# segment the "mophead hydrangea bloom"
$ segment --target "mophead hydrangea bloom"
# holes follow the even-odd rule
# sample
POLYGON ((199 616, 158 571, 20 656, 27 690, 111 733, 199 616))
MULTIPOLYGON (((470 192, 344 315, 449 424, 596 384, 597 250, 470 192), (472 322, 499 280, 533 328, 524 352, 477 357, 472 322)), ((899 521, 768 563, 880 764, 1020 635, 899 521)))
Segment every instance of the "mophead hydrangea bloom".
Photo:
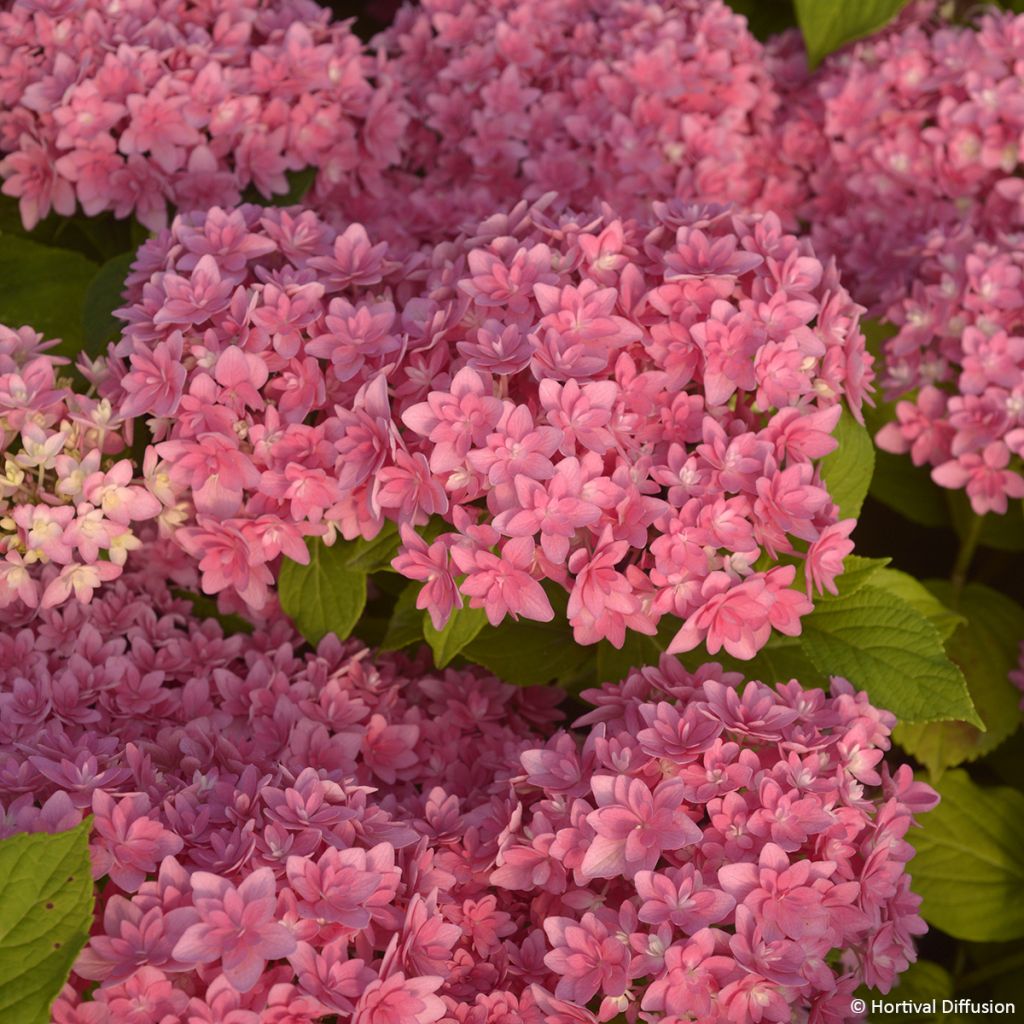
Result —
POLYGON ((801 183, 778 158, 775 134, 780 110, 763 49, 741 18, 720 0, 677 0, 655 4, 637 0, 429 0, 404 5, 389 28, 373 41, 390 56, 411 115, 401 168, 386 174, 383 194, 357 196, 343 210, 391 240, 438 242, 450 236, 452 225, 475 221, 520 199, 556 192, 571 207, 578 209, 597 198, 609 201, 622 216, 638 214, 648 202, 677 196, 705 201, 733 201, 750 208, 776 210, 791 225, 801 183))
MULTIPOLYGON (((124 1024, 157 1021, 310 1024, 327 1019, 357 1024, 606 1021, 625 1011, 648 1021, 852 1020, 849 995, 862 980, 886 992, 914 955, 913 938, 924 930, 909 884, 907 830, 936 797, 904 767, 885 763, 892 718, 838 680, 828 695, 790 682, 774 689, 708 665, 690 674, 673 657, 585 696, 596 706, 572 732, 557 732, 554 690, 513 688, 474 671, 430 671, 424 659, 382 655, 328 636, 314 653, 278 618, 253 635, 227 635, 170 594, 152 558, 107 586, 88 607, 74 603, 0 630, 0 834, 62 831, 92 814, 91 858, 97 885, 96 924, 53 1011, 57 1024, 124 1024)), ((174 564, 174 553, 154 544, 150 552, 174 564)))
POLYGON ((1024 128, 1024 88, 1017 72, 1024 49, 1024 18, 990 10, 967 27, 943 24, 929 4, 914 4, 892 28, 827 59, 819 72, 802 82, 791 82, 793 118, 782 133, 784 153, 807 173, 811 198, 804 210, 816 248, 835 257, 854 296, 899 330, 885 345, 883 382, 889 398, 900 399, 894 420, 878 436, 879 445, 893 452, 909 452, 917 465, 931 465, 933 479, 946 488, 965 489, 977 514, 1006 512, 1008 500, 1024 496, 1020 457, 1024 439, 1024 323, 1020 286, 1024 244, 1024 185, 1021 180, 1020 142, 1024 128))
POLYGON ((723 207, 660 203, 641 223, 614 214, 547 216, 543 202, 488 219, 475 234, 400 263, 358 225, 335 231, 312 214, 252 207, 184 216, 139 251, 123 315, 128 324, 110 359, 90 370, 122 414, 149 417, 157 475, 179 496, 191 518, 174 536, 199 561, 207 593, 234 590, 255 608, 264 603, 280 554, 305 561, 304 535, 373 537, 389 519, 399 525, 403 542, 394 568, 423 585, 419 607, 429 607, 439 629, 461 605, 484 609, 492 625, 509 615, 544 621, 555 616, 544 583, 568 593, 567 615, 579 643, 622 643, 627 629, 649 634, 674 621, 673 651, 699 644, 749 659, 774 630, 796 634, 813 589, 833 589, 854 521, 841 519, 817 468, 845 404, 857 415, 872 376, 854 305, 831 265, 817 260, 807 242, 785 233, 775 215, 739 215, 723 207), (448 524, 430 543, 416 531, 433 516, 448 524))
POLYGON ((141 546, 137 524, 158 519, 168 511, 152 481, 138 480, 129 450, 132 423, 108 401, 76 393, 69 378, 60 374, 69 361, 48 352, 58 342, 46 340, 28 325, 15 329, 0 325, 0 457, 3 461, 0 479, 0 608, 49 608, 73 598, 87 603, 102 584, 118 577, 130 553, 141 546))
POLYGON ((387 67, 366 52, 346 23, 329 23, 329 11, 308 0, 232 0, 215 3, 89 0, 13 0, 0 15, 0 174, 5 195, 18 197, 23 224, 30 229, 52 210, 67 217, 79 207, 87 216, 110 210, 118 219, 132 215, 152 230, 165 226, 168 205, 179 210, 235 205, 250 187, 266 198, 289 191, 287 173, 309 167, 318 169, 313 195, 324 201, 375 187, 381 170, 397 160, 405 116, 387 67))

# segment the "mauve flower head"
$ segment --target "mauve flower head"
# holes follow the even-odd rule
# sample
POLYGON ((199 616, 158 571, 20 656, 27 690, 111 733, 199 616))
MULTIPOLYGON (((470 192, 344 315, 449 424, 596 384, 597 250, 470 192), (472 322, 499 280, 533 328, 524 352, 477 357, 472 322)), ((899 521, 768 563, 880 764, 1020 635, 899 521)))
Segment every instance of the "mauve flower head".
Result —
POLYGON ((94 814, 93 865, 99 884, 95 926, 54 1009, 54 1020, 142 1024, 164 1019, 258 1022, 266 1010, 286 1007, 292 1024, 312 1024, 328 1016, 364 1024, 595 1024, 626 1015, 698 1015, 709 1022, 802 1017, 828 1003, 836 1020, 849 1019, 839 996, 864 981, 886 992, 915 956, 913 937, 924 930, 907 872, 909 827, 938 799, 908 768, 885 765, 893 719, 837 678, 828 692, 749 681, 712 663, 690 673, 671 656, 583 696, 596 707, 570 731, 557 731, 546 692, 509 686, 475 671, 431 671, 427 655, 377 654, 329 636, 312 652, 279 614, 267 611, 260 632, 228 636, 168 590, 166 575, 191 570, 180 548, 152 539, 145 556, 85 605, 50 609, 0 627, 0 833, 60 831, 94 814), (378 738, 389 727, 402 738, 387 758, 378 738), (71 670, 83 683, 63 693, 60 680, 71 670))
POLYGON ((93 376, 114 406, 147 416, 156 443, 149 456, 180 518, 165 531, 198 561, 206 593, 235 592, 253 609, 265 605, 282 555, 304 562, 303 537, 372 537, 399 526, 398 571, 423 585, 417 601, 440 629, 457 607, 481 608, 495 626, 507 617, 551 621, 561 590, 576 642, 624 644, 627 632, 667 632, 672 651, 707 646, 750 659, 775 630, 795 636, 815 590, 832 589, 848 548, 839 514, 818 472, 844 404, 858 419, 872 376, 854 305, 834 272, 771 214, 739 214, 726 207, 658 202, 639 219, 625 219, 605 205, 585 216, 564 212, 548 197, 495 216, 432 253, 403 259, 358 226, 335 229, 312 213, 250 206, 183 215, 139 251, 128 285, 123 336, 93 376), (185 374, 157 366, 157 354, 187 367, 185 374), (808 565, 801 578, 782 558, 808 565))

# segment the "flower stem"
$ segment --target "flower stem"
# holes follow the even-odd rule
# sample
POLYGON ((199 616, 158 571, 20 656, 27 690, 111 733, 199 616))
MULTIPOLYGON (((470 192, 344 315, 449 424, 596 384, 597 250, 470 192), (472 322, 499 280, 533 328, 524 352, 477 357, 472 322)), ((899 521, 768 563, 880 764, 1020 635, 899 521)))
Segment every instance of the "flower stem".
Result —
POLYGON ((953 569, 951 577, 954 606, 966 582, 969 568, 980 538, 984 517, 975 514, 971 516, 967 530, 962 540, 953 569))

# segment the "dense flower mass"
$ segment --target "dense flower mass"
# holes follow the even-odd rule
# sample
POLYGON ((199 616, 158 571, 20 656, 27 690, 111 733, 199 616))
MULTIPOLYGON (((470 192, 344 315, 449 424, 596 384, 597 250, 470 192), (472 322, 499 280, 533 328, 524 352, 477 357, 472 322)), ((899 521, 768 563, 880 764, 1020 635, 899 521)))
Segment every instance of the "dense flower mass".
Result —
POLYGON ((783 133, 785 153, 807 173, 811 198, 805 209, 816 248, 835 257, 853 294, 899 330, 885 345, 884 384, 890 397, 901 398, 894 421, 877 438, 883 449, 910 453, 916 465, 931 465, 933 479, 946 488, 965 489, 977 514, 1006 512, 1008 499, 1024 497, 1020 457, 1024 442, 1024 349, 1021 284, 1024 261, 1024 188, 1020 148, 1024 125, 1024 87, 1017 71, 1024 51, 1024 18, 991 11, 969 26, 943 26, 929 4, 917 4, 894 27, 827 60, 821 71, 792 89, 793 112, 783 133))
POLYGON ((95 927, 53 1012, 58 1024, 113 1024, 160 1021, 302 1024, 328 1018, 360 1024, 604 1021, 629 1008, 651 1022, 692 1014, 705 1021, 789 1020, 794 1008, 814 1021, 850 1021, 849 995, 862 979, 886 992, 913 954, 912 937, 923 929, 905 872, 912 815, 935 802, 931 790, 881 762, 893 719, 837 680, 831 696, 791 683, 772 689, 709 665, 690 675, 672 658, 587 696, 597 707, 578 724, 587 730, 544 738, 555 719, 552 690, 512 688, 470 671, 429 672, 423 662, 326 639, 315 653, 300 654, 288 624, 273 620, 258 634, 229 636, 170 595, 153 562, 107 586, 89 606, 72 604, 0 630, 0 833, 64 830, 91 812, 93 875, 101 881, 95 927))
POLYGON ((67 360, 47 353, 55 344, 27 326, 15 330, 0 324, 0 456, 4 460, 0 480, 0 607, 54 607, 73 597, 86 603, 103 583, 119 577, 129 553, 142 545, 133 525, 162 516, 166 509, 152 487, 135 479, 135 468, 126 446, 132 424, 106 400, 78 394, 60 373, 67 360))
POLYGON ((628 0, 427 0, 406 5, 376 42, 391 58, 412 117, 401 167, 386 174, 383 195, 358 196, 345 212, 391 240, 408 238, 433 244, 450 236, 451 225, 476 220, 523 197, 534 199, 553 191, 574 209, 604 198, 622 215, 637 215, 648 202, 677 196, 705 201, 732 201, 753 209, 776 211, 790 224, 802 182, 778 158, 775 136, 780 110, 763 49, 740 16, 719 0, 672 0, 662 3, 628 0))
POLYGON ((319 170, 313 195, 323 202, 374 187, 382 169, 397 160, 406 117, 387 67, 367 54, 346 23, 329 23, 329 10, 307 0, 235 0, 213 3, 184 3, 177 0, 55 0, 15 0, 0 16, 0 152, 4 194, 17 197, 26 229, 53 210, 67 217, 79 206, 89 216, 108 210, 120 218, 133 215, 153 230, 165 225, 168 203, 178 210, 236 204, 250 186, 265 197, 288 192, 287 172, 310 167, 319 170))
POLYGON ((724 208, 668 203, 643 224, 603 213, 547 218, 544 202, 489 219, 475 235, 399 264, 357 224, 337 233, 311 214, 253 208, 184 216, 139 251, 122 338, 108 364, 90 368, 123 415, 150 416, 159 477, 194 507, 194 519, 174 536, 200 562, 208 594, 232 588, 254 607, 262 605, 279 554, 305 561, 304 534, 372 537, 387 519, 399 523, 404 542, 394 568, 424 585, 419 607, 430 607, 438 629, 462 602, 484 610, 493 625, 509 615, 544 621, 554 616, 543 580, 568 591, 568 615, 579 643, 622 642, 627 628, 652 635, 665 615, 685 621, 671 649, 688 650, 706 638, 710 649, 749 659, 775 629, 795 635, 813 588, 832 589, 854 521, 841 520, 815 465, 831 449, 844 397, 857 416, 871 373, 855 306, 834 273, 771 215, 737 215, 724 208), (442 516, 449 529, 428 544, 414 528, 442 516), (782 555, 807 564, 806 585, 795 589, 796 564, 779 564, 782 555))

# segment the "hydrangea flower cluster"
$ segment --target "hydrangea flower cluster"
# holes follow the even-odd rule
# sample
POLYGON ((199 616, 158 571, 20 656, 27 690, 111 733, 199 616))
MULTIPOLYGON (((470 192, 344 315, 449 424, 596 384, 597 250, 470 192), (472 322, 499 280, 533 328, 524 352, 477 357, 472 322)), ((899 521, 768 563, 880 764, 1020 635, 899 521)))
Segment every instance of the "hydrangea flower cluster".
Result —
POLYGON ((774 135, 781 112, 762 48, 742 19, 720 0, 676 0, 655 4, 639 0, 563 0, 428 0, 404 5, 391 26, 374 41, 391 57, 412 115, 401 169, 387 172, 383 194, 359 196, 344 212, 390 240, 409 239, 433 244, 450 236, 452 224, 473 222, 520 199, 556 192, 567 205, 578 210, 596 197, 610 202, 621 215, 636 215, 648 202, 677 196, 705 201, 732 201, 753 209, 776 211, 790 226, 802 182, 779 159, 774 135))
POLYGON ((896 420, 886 425, 876 437, 880 448, 899 453, 909 452, 915 464, 932 466, 932 478, 943 487, 965 489, 976 514, 1006 513, 1009 498, 1024 498, 1021 458, 1024 448, 1024 246, 1003 240, 994 243, 980 240, 972 230, 965 228, 955 236, 939 230, 931 235, 910 296, 892 307, 888 316, 900 329, 887 343, 884 384, 892 397, 910 395, 896 404, 896 420))
POLYGON ((578 643, 623 642, 626 628, 653 635, 663 615, 685 620, 670 649, 686 651, 706 639, 710 650, 751 658, 774 629, 796 635, 812 589, 831 589, 852 543, 815 465, 831 449, 844 397, 857 415, 872 375, 855 306, 834 273, 771 215, 735 215, 725 208, 668 203, 647 224, 621 219, 608 209, 591 217, 547 217, 543 202, 491 218, 472 236, 400 265, 357 224, 338 234, 311 214, 253 208, 184 216, 140 251, 124 312, 128 324, 109 364, 94 370, 123 415, 150 415, 160 472, 194 505, 195 520, 175 536, 199 560, 208 594, 232 588, 256 608, 263 604, 278 555, 306 560, 302 534, 373 537, 387 519, 399 523, 404 543, 394 568, 424 585, 419 598, 440 627, 465 601, 497 624, 508 614, 547 622, 555 615, 542 581, 568 592, 568 616, 578 643), (415 530, 434 515, 452 527, 429 545, 415 530), (792 587, 800 560, 806 560, 806 591, 792 587))
POLYGON ((1024 221, 1024 184, 1020 177, 1020 139, 1024 129, 1024 89, 1016 72, 1024 45, 1024 19, 986 7, 976 26, 950 26, 934 16, 932 3, 912 4, 892 27, 832 56, 788 97, 795 102, 783 135, 786 156, 808 176, 810 199, 804 210, 817 250, 837 257, 848 288, 876 314, 906 297, 927 252, 926 239, 936 228, 954 236, 962 225, 970 225, 985 239, 1024 221))
POLYGON ((840 681, 829 696, 791 683, 774 690, 709 665, 692 675, 671 658, 587 696, 597 707, 581 721, 586 734, 551 733, 554 690, 513 688, 472 671, 432 673, 420 662, 325 638, 316 652, 298 653, 296 635, 279 619, 254 636, 224 636, 218 622, 194 618, 150 559, 145 570, 129 571, 87 606, 72 604, 0 630, 0 833, 64 830, 93 813, 92 859, 98 886, 97 922, 53 1013, 57 1024, 176 1020, 248 1024, 309 1024, 324 1017, 361 1024, 605 1021, 626 1008, 653 1022, 697 1012, 704 1021, 788 1020, 794 1006, 815 1021, 846 1021, 852 987, 862 979, 885 990, 913 956, 911 937, 923 929, 908 887, 906 830, 935 797, 903 767, 892 774, 882 761, 892 720, 840 681))
POLYGON ((0 324, 0 455, 4 462, 0 479, 0 607, 54 607, 72 597, 87 603, 101 583, 118 578, 130 552, 142 545, 134 525, 163 515, 164 506, 152 487, 135 481, 134 463, 125 449, 132 425, 107 400, 81 395, 58 373, 67 360, 46 352, 56 344, 27 326, 15 330, 0 324))
POLYGON ((75 213, 76 202, 89 217, 109 209, 119 218, 133 215, 154 230, 165 225, 168 202, 179 210, 236 204, 249 186, 265 197, 288 192, 287 172, 312 167, 319 169, 314 194, 321 201, 374 185, 382 169, 397 160, 406 117, 386 65, 366 54, 346 22, 329 24, 329 11, 308 0, 242 0, 199 4, 132 0, 114 5, 105 0, 16 0, 0 16, 0 152, 4 194, 18 197, 23 223, 29 230, 52 209, 65 216, 75 213))

